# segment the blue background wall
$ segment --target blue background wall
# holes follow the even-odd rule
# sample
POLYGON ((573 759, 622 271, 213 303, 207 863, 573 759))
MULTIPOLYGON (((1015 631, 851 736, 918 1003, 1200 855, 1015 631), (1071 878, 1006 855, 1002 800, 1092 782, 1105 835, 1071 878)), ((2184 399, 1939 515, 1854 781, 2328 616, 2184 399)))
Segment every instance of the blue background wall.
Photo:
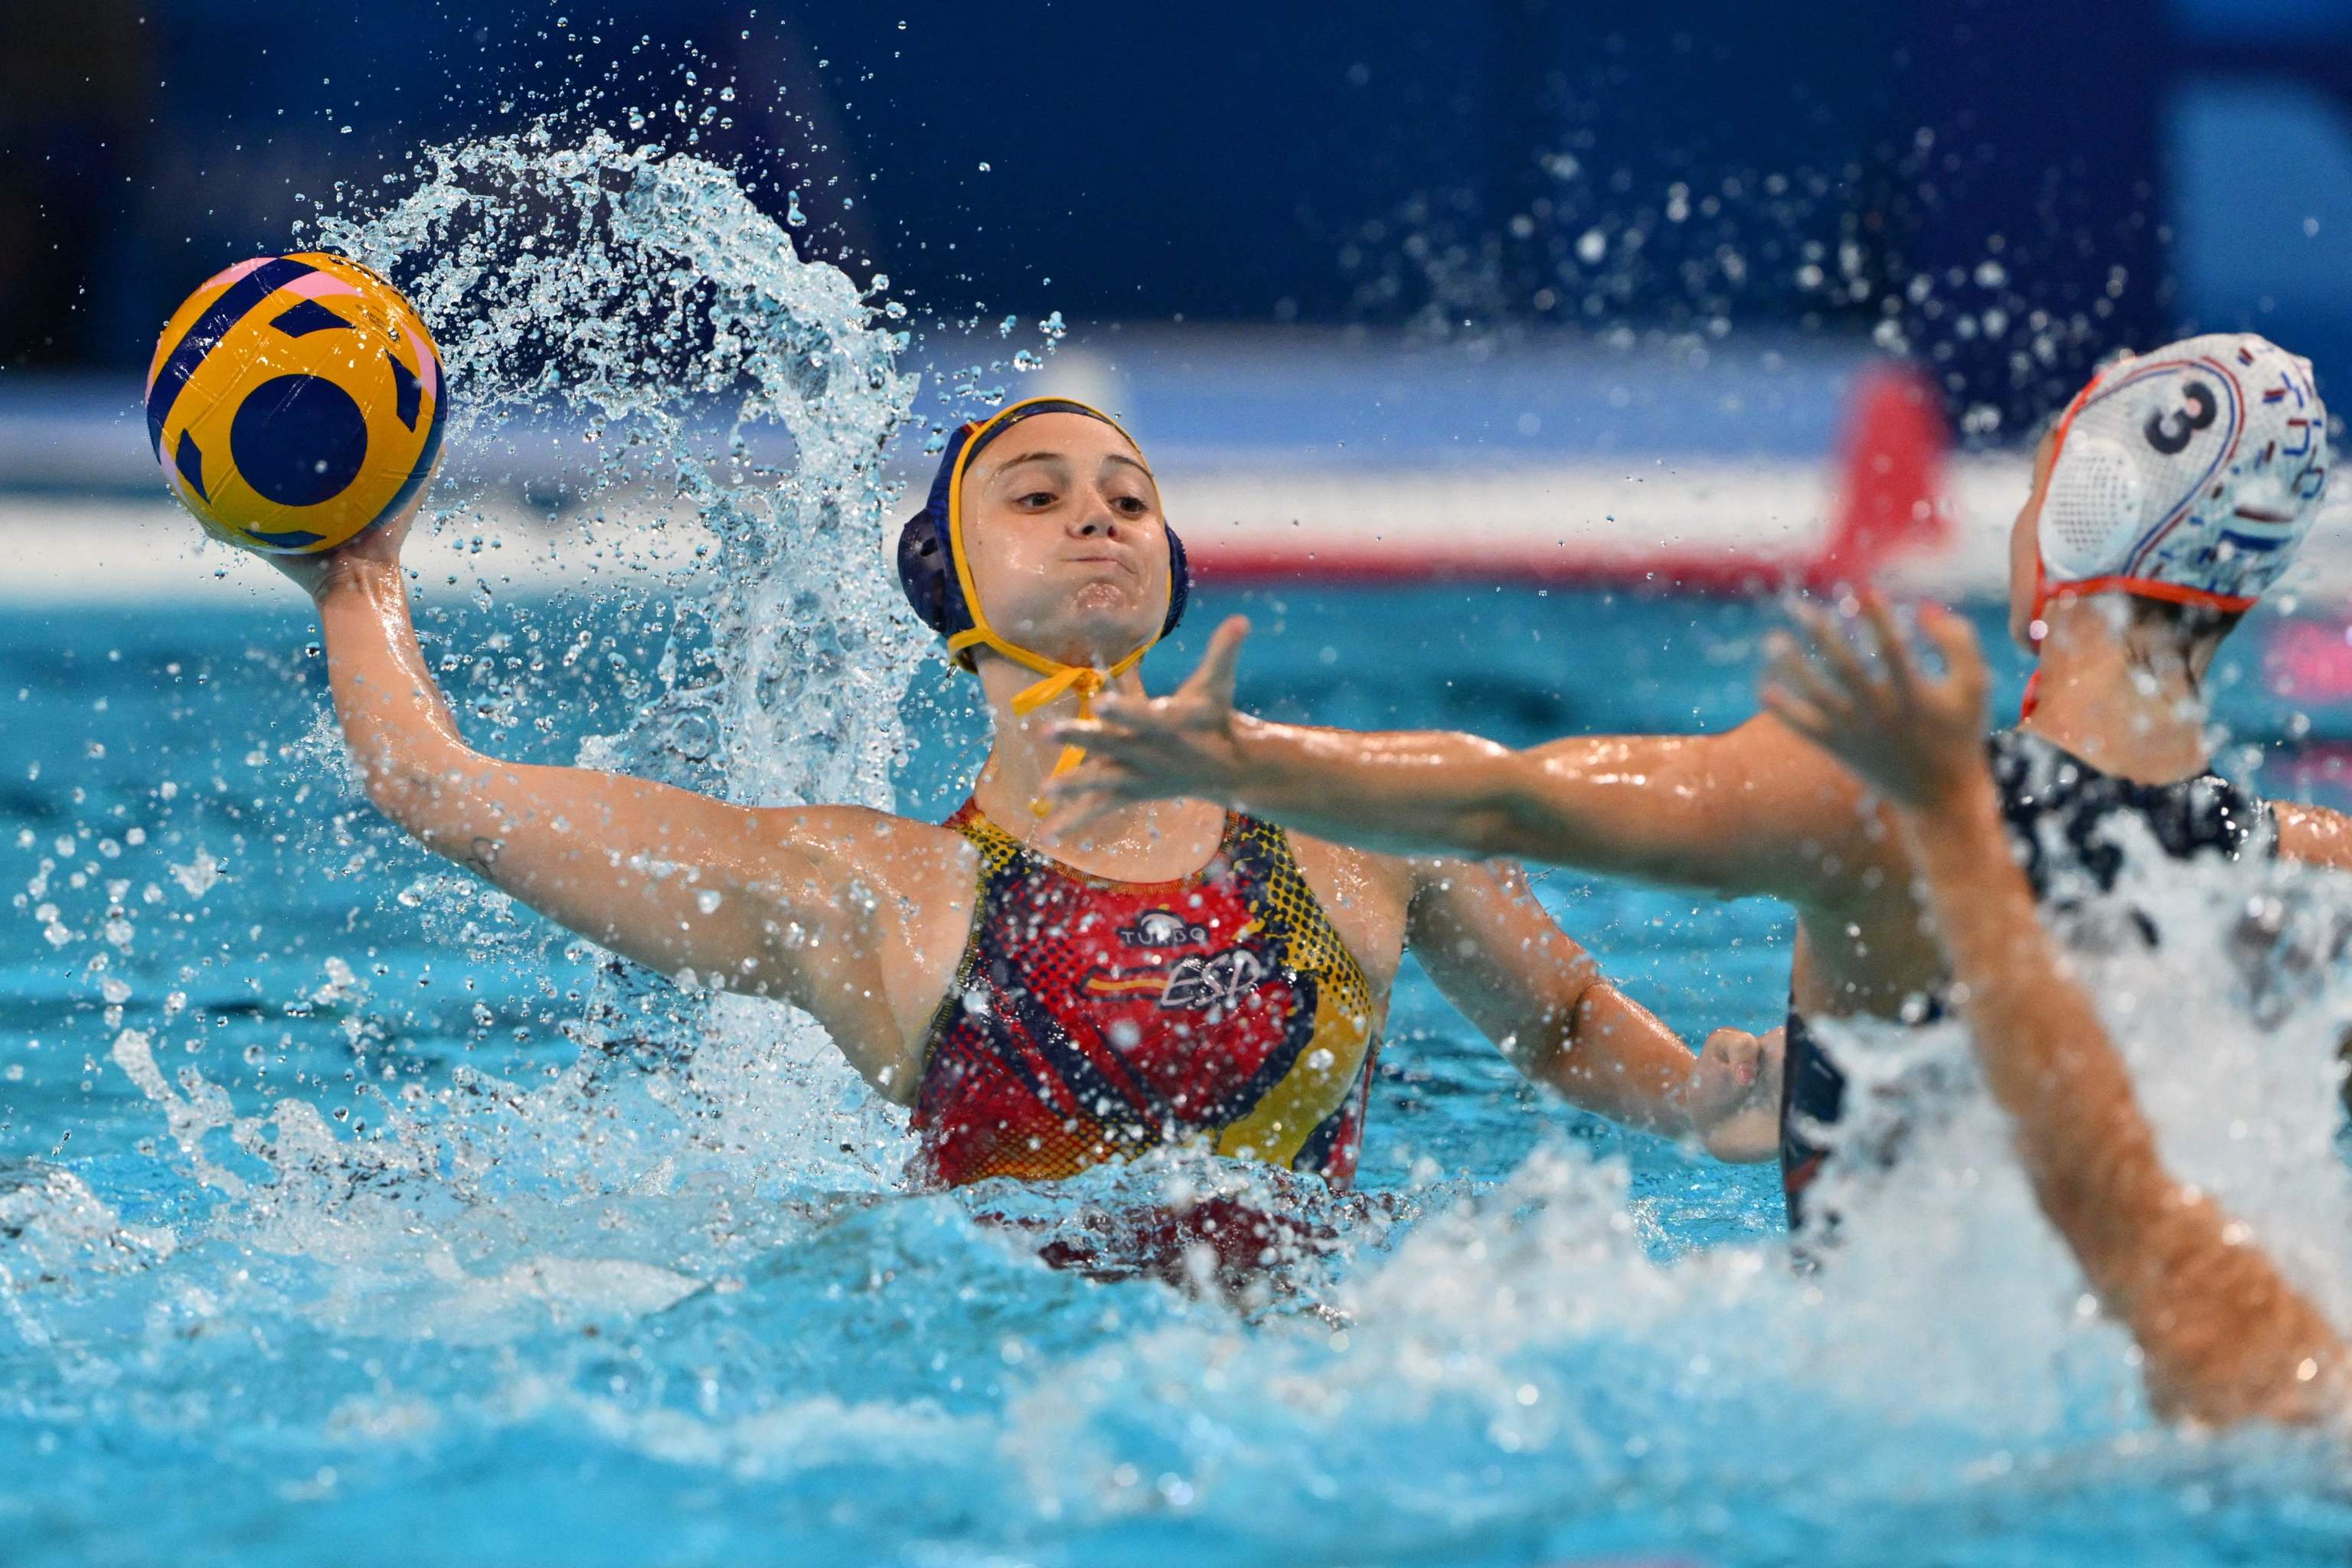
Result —
POLYGON ((2352 353, 2352 5, 2223 0, 1919 0, 1908 5, 1537 0, 1087 5, 1020 0, 989 9, 912 0, 735 5, 692 0, 505 5, 392 0, 356 11, 277 0, 79 0, 0 11, 0 365, 135 365, 178 295, 217 264, 282 242, 309 196, 399 168, 416 147, 557 111, 580 126, 736 88, 703 142, 754 172, 771 205, 800 190, 813 249, 891 276, 898 293, 940 314, 1060 309, 1074 321, 1294 321, 1477 331, 1501 327, 1866 333, 1927 360, 1997 436, 2049 406, 2097 353, 2193 324, 2261 326, 2328 361, 2352 353))

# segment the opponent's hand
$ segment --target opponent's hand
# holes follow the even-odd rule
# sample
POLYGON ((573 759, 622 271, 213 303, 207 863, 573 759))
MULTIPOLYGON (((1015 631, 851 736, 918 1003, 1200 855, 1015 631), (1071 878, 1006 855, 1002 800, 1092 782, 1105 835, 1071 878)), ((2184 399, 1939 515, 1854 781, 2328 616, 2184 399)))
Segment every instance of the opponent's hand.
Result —
POLYGON ((1893 804, 1917 809, 1948 798, 1986 769, 1983 743, 1989 675, 1974 634, 1965 620, 1937 607, 1921 608, 1920 630, 1942 657, 1947 674, 1936 679, 1918 667, 1884 598, 1874 593, 1864 596, 1858 619, 1866 626, 1876 652, 1874 668, 1849 630, 1842 630, 1818 607, 1797 606, 1802 639, 1777 631, 1768 640, 1769 668, 1760 702, 1785 723, 1828 752, 1893 804))
POLYGON ((1684 1086, 1683 1100, 1694 1133, 1715 1158, 1731 1163, 1756 1163, 1773 1158, 1779 1152, 1780 1118, 1785 1049, 1785 1027, 1777 1027, 1761 1036, 1727 1026, 1711 1032, 1684 1086))
POLYGON ((382 567, 397 568, 402 548, 430 486, 429 479, 398 513, 383 519, 336 548, 310 554, 288 555, 268 554, 263 558, 316 600, 335 582, 356 568, 382 567))
POLYGON ((1045 794, 1055 808, 1045 822, 1046 837, 1056 837, 1076 831, 1122 805, 1150 800, 1197 796, 1229 805, 1240 773, 1234 696, 1239 651, 1250 627, 1246 618, 1236 615, 1218 626, 1197 670, 1169 696, 1156 699, 1108 695, 1097 700, 1093 721, 1068 720, 1053 731, 1055 741, 1085 749, 1087 757, 1078 767, 1047 782, 1045 794))

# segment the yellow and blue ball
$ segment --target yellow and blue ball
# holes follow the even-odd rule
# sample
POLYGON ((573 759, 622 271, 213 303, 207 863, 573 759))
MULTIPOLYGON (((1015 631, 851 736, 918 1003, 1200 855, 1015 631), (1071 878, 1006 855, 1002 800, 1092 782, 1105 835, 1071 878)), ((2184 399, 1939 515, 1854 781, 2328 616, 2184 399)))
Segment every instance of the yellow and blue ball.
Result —
POLYGON ((173 493, 211 531, 232 543, 269 554, 316 553, 341 544, 407 505, 429 478, 438 456, 446 414, 446 385, 438 351, 419 316, 397 289, 373 271, 338 254, 299 253, 242 261, 205 282, 173 316, 160 337, 147 382, 146 410, 151 442, 173 493))

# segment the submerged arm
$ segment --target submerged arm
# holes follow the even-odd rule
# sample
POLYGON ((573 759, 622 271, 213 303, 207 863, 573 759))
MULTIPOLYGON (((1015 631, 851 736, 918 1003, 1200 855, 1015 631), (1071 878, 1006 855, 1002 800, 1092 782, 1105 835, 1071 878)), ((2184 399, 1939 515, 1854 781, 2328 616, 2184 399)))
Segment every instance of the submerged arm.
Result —
POLYGON ((1744 1161, 1768 1159, 1777 1147, 1778 1050, 1739 1031, 1719 1029, 1696 1058, 1673 1030, 1607 981, 1589 953, 1557 927, 1515 866, 1423 862, 1410 917, 1408 942, 1437 986, 1529 1079, 1547 1084, 1584 1110, 1673 1138, 1696 1137, 1720 1159, 1744 1161))

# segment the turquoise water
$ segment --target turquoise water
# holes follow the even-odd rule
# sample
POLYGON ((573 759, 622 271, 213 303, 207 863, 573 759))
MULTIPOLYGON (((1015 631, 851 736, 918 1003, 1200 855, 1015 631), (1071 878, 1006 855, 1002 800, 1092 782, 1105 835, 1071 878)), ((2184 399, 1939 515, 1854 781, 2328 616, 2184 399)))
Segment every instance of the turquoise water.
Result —
MULTIPOLYGON (((375 819, 345 774, 310 626, 280 600, 0 616, 0 1563, 1527 1563, 1664 1557, 1707 1563, 2336 1561, 2352 1521, 2336 1453, 2261 1433, 2191 1442, 2150 1424, 2126 1352, 2030 1211, 1996 1125, 1965 1117, 1820 1275, 1790 1268, 1769 1170, 1727 1170, 1573 1115, 1522 1085, 1410 969, 1399 988, 1354 1195, 1196 1160, 1098 1172, 1060 1187, 907 1194, 904 1133, 802 1021, 756 1001, 702 1002, 616 965, 424 857, 375 819), (1042 1247, 1094 1243, 1136 1211, 1206 1190, 1291 1215, 1315 1239, 1231 1300, 1122 1272, 1047 1268, 1042 1247)), ((904 302, 815 262, 714 164, 541 129, 433 153, 305 233, 383 268, 435 321, 461 398, 435 504, 457 534, 499 537, 514 489, 560 445, 571 510, 701 530, 691 589, 501 602, 497 554, 423 624, 429 654, 478 744, 539 761, 593 757, 744 800, 864 799, 944 816, 982 744, 969 685, 926 662, 875 548, 898 513, 881 458, 1018 386, 1028 351, 917 383, 904 302)), ((1256 709, 1349 725, 1463 724, 1502 738, 1727 724, 1750 710, 1758 607, 1472 588, 1219 594, 1213 584, 1155 679, 1173 679, 1227 607, 1258 621, 1242 695, 1256 709)), ((2254 1039, 2185 941, 2120 991, 2164 1037, 2126 1039, 2168 1135, 2189 1127, 2190 1170, 2349 1285, 2322 1067, 2254 1039)), ((1543 896, 1622 983, 1685 1032, 1775 1021, 1785 992, 1787 922, 1775 910, 1549 875, 1543 896)), ((2339 628, 2316 621, 2249 628, 2219 679, 2223 715, 2285 788, 2339 789, 2352 676, 2339 628)), ((1723 449, 1776 450, 1759 426, 1723 449)))
MULTIPOLYGON (((1948 1314, 1881 1311, 1786 1269, 1771 1173, 1717 1166, 1580 1119, 1529 1089, 1409 970, 1374 1094, 1360 1196, 1341 1200, 1227 1171, 1101 1173, 1062 1190, 908 1196, 895 1188, 896 1128, 764 1007, 719 1014, 700 1058, 583 1050, 574 1037, 602 984, 593 954, 451 877, 376 822, 341 774, 309 624, 276 602, 223 608, 0 614, 0 1560, 11 1563, 1531 1563, 1655 1557, 1709 1563, 2340 1561, 2352 1508, 2330 1454, 2271 1436, 2190 1443, 2149 1424, 2112 1335, 2072 1322, 2063 1289, 2030 1333, 1954 1289, 1948 1314), (1035 1243, 1190 1182, 1226 1179, 1329 1227, 1339 1242, 1238 1303, 1044 1268, 1035 1243), (1951 1393, 2014 1337, 2015 1386, 1951 1393)), ((1204 594, 1185 642, 1154 661, 1170 681, 1221 612, 1240 603, 1259 622, 1243 695, 1256 708, 1348 723, 1465 723, 1499 737, 1721 724, 1747 712, 1760 611, 1739 605, 1434 587, 1388 593, 1204 594)), ((478 742, 556 761, 633 718, 673 621, 659 600, 464 605, 428 616, 425 635, 478 742)), ((1789 928, 1778 911, 1550 874, 1545 897, 1622 982, 1687 1033, 1778 1015, 1789 928)), ((968 689, 927 664, 909 695, 898 789, 908 810, 941 813, 978 751, 968 689)), ((2267 689, 2254 629, 2224 700, 2242 740, 2284 737, 2292 710, 2267 689)), ((2331 721, 2323 708, 2278 775, 2324 779, 2331 721)), ((2003 1249, 1972 1270, 2030 1273, 2003 1249)))

